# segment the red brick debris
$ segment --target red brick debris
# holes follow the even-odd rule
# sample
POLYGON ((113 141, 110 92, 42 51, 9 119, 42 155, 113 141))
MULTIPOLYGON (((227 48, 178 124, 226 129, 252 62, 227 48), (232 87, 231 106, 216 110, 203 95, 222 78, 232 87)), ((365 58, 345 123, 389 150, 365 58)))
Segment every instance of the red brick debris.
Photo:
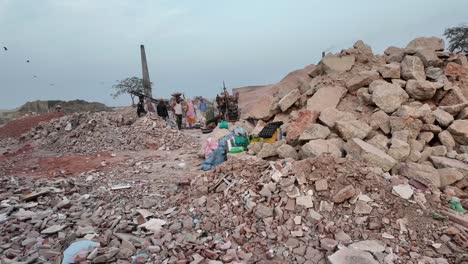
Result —
POLYGON ((57 118, 63 116, 63 113, 46 113, 48 114, 43 114, 31 116, 23 117, 9 122, 0 128, 0 138, 19 138, 23 133, 27 132, 38 125, 41 122, 46 122, 52 119, 57 118))

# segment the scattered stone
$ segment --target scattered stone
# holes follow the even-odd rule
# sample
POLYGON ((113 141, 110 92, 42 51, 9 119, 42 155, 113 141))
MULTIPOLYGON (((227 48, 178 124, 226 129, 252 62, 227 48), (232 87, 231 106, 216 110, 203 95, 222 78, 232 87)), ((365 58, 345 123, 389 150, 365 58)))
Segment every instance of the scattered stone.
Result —
POLYGON ((320 179, 315 182, 315 187, 316 191, 324 191, 328 190, 328 183, 326 179, 320 179))
POLYGON ((373 240, 366 240, 364 241, 356 242, 350 245, 349 246, 350 249, 358 250, 362 251, 366 251, 374 254, 375 253, 384 252, 385 250, 385 246, 380 243, 379 241, 373 240))
POLYGON ((331 264, 357 264, 355 263, 364 264, 379 264, 379 262, 375 260, 371 254, 360 250, 356 250, 348 248, 343 248, 328 257, 328 261, 329 260, 331 264))
POLYGON ((346 86, 349 92, 354 92, 363 87, 367 86, 374 81, 380 79, 380 74, 376 71, 370 70, 372 71, 362 71, 355 75, 350 79, 346 82, 346 86))
POLYGON ((324 57, 320 63, 323 69, 326 73, 335 72, 345 72, 351 70, 351 69, 354 65, 356 59, 355 56, 349 55, 351 56, 338 56, 330 54, 329 54, 324 57))
POLYGON ((309 209, 307 208, 313 208, 313 204, 312 197, 310 196, 301 196, 296 198, 296 205, 299 206, 309 209))
POLYGON ((402 184, 394 186, 393 185, 392 192, 393 193, 401 197, 402 198, 407 200, 411 198, 414 192, 410 185, 408 184, 402 184))
POLYGON ((332 201, 335 203, 342 203, 347 200, 355 196, 356 194, 356 192, 353 186, 352 185, 348 185, 333 195, 332 201))
POLYGON ((328 127, 320 125, 321 124, 312 124, 312 125, 305 129, 303 133, 300 135, 299 140, 304 141, 308 141, 318 139, 323 139, 327 138, 330 133, 330 129, 328 127))
POLYGON ((410 145, 407 143, 401 140, 396 139, 392 139, 391 141, 391 145, 387 153, 389 155, 395 159, 401 161, 406 159, 410 153, 410 145))
POLYGON ((356 118, 352 113, 339 111, 335 108, 329 107, 331 108, 327 108, 322 111, 319 117, 319 120, 330 128, 334 128, 336 121, 347 121, 356 120, 356 118))
POLYGON ((329 154, 336 157, 341 157, 342 153, 340 149, 333 141, 329 140, 318 139, 316 140, 312 140, 307 143, 302 147, 302 151, 305 157, 318 157, 324 154, 329 154))
POLYGON ((386 61, 387 63, 391 63, 395 62, 398 63, 402 62, 403 59, 405 55, 405 50, 400 48, 394 47, 388 47, 384 52, 386 61))
POLYGON ((468 165, 465 163, 461 161, 454 159, 444 157, 430 156, 430 159, 436 168, 452 168, 456 169, 462 173, 466 178, 468 175, 468 165))
POLYGON ((372 102, 376 105, 382 110, 386 113, 390 114, 399 108, 403 102, 407 101, 409 97, 407 93, 399 86, 394 84, 383 82, 375 82, 375 85, 372 91, 372 102))
POLYGON ((291 158, 295 160, 296 160, 300 157, 299 156, 296 150, 291 146, 287 144, 283 144, 283 145, 279 147, 276 151, 279 157, 282 158, 291 158))
POLYGON ((457 142, 462 145, 468 145, 468 120, 456 120, 449 126, 448 130, 455 140, 457 142))
POLYGON ((371 213, 372 209, 372 207, 365 202, 363 201, 357 201, 355 205, 354 213, 357 214, 367 215, 371 213))
POLYGON ((413 79, 422 81, 426 80, 424 64, 419 57, 407 55, 405 57, 401 63, 401 77, 406 80, 410 80, 413 79))
POLYGON ((338 121, 335 123, 335 127, 338 131, 341 136, 344 140, 348 140, 353 138, 364 139, 369 133, 372 129, 369 125, 360 121, 356 120, 351 120, 353 121, 338 121))
POLYGON ((320 240, 320 244, 322 249, 329 251, 333 251, 337 246, 338 245, 337 241, 334 240, 329 238, 324 238, 320 240))
POLYGON ((445 44, 443 40, 437 37, 421 37, 413 40, 407 45, 406 49, 411 50, 422 50, 439 51, 443 51, 445 48, 445 44))
POLYGON ((255 215, 259 218, 263 219, 269 217, 273 216, 273 208, 268 207, 260 204, 261 205, 258 205, 255 211, 255 215))
POLYGON ((311 111, 315 111, 320 112, 328 108, 335 108, 347 92, 346 88, 339 86, 327 86, 319 89, 307 102, 307 109, 311 111))
POLYGON ((437 90, 443 87, 443 84, 430 82, 429 81, 421 80, 408 80, 407 84, 406 85, 406 91, 411 98, 418 100, 428 100, 433 98, 437 90))
POLYGON ((451 185, 464 178, 464 174, 454 168, 442 168, 437 170, 439 174, 440 177, 441 187, 445 187, 446 186, 451 185))
POLYGON ((300 98, 301 94, 299 90, 300 89, 294 89, 283 97, 278 103, 278 105, 280 108, 282 112, 285 112, 287 110, 300 98))
POLYGON ((446 147, 448 151, 452 151, 455 148, 456 144, 455 140, 452 135, 449 131, 446 130, 441 132, 438 135, 438 137, 441 143, 446 147))
POLYGON ((345 144, 344 148, 348 155, 358 160, 365 162, 370 166, 373 166, 381 168, 386 172, 390 170, 397 162, 394 158, 388 155, 381 150, 359 139, 355 138, 350 140, 345 144))
POLYGON ((378 70, 384 79, 400 79, 401 68, 400 64, 396 63, 391 63, 380 67, 378 70))
POLYGON ((390 119, 389 117, 384 111, 380 110, 372 114, 370 121, 370 125, 373 129, 377 129, 379 128, 386 134, 390 133, 391 129, 390 128, 390 119))
POLYGON ((433 112, 436 119, 440 126, 444 127, 448 127, 454 120, 453 116, 450 114, 440 109, 437 109, 433 112))
POLYGON ((400 174, 410 179, 413 179, 427 186, 440 187, 441 183, 440 182, 440 177, 436 169, 429 165, 420 164, 409 162, 401 165, 399 171, 400 174))
POLYGON ((46 234, 48 235, 57 233, 61 231, 66 227, 62 225, 54 225, 52 226, 51 226, 41 231, 41 234, 46 234))

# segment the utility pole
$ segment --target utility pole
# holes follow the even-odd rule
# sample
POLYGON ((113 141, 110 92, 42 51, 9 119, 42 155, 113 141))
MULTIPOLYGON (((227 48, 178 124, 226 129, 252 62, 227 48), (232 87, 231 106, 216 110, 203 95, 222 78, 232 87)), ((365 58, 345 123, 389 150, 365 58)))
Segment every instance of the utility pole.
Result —
POLYGON ((146 56, 144 45, 142 45, 140 46, 141 52, 142 72, 143 79, 143 83, 144 91, 146 96, 152 97, 152 91, 148 68, 146 56))

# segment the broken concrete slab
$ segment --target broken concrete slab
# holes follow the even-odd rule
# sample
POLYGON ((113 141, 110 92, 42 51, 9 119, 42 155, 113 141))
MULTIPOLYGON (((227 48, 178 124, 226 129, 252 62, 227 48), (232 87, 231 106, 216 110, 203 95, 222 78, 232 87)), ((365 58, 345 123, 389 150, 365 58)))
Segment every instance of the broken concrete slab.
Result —
POLYGON ((345 144, 344 148, 348 155, 358 160, 365 162, 370 166, 380 167, 386 172, 390 170, 397 162, 396 160, 381 150, 375 147, 370 144, 365 142, 357 138, 355 138, 350 140, 345 144))
POLYGON ((311 111, 316 111, 320 112, 328 108, 335 108, 347 92, 346 88, 339 86, 326 86, 319 89, 307 102, 307 109, 311 111))
POLYGON ((302 146, 302 150, 305 157, 318 157, 324 154, 329 154, 336 157, 341 157, 342 155, 341 149, 332 141, 330 140, 316 139, 318 140, 312 140, 302 146))
POLYGON ((331 54, 327 54, 322 60, 320 63, 320 65, 324 71, 324 72, 328 73, 335 72, 345 72, 351 70, 351 69, 354 65, 356 60, 355 56, 350 55, 348 56, 339 56, 331 54))
POLYGON ((409 96, 400 86, 394 84, 383 82, 376 82, 372 90, 372 95, 371 99, 373 103, 386 113, 390 114, 399 108, 401 104, 408 100, 409 96))
POLYGON ((379 262, 373 258, 373 257, 370 253, 359 250, 357 250, 349 248, 343 248, 328 257, 328 261, 329 260, 331 264, 358 264, 356 263, 363 264, 379 264, 379 262))
POLYGON ((408 80, 408 81, 405 88, 408 95, 417 100, 428 100, 434 97, 435 94, 437 90, 443 87, 443 84, 434 82, 431 82, 423 80, 408 80))
POLYGON ((445 187, 446 186, 451 185, 464 178, 464 174, 457 169, 455 168, 442 168, 437 170, 439 174, 440 177, 441 187, 445 187))
POLYGON ((392 193, 401 197, 402 198, 407 200, 411 198, 412 197, 414 192, 412 188, 409 184, 398 184, 400 185, 393 186, 392 189, 392 193))
POLYGON ((454 159, 443 157, 434 156, 430 156, 430 159, 436 168, 440 169, 441 168, 454 168, 460 171, 466 177, 468 177, 468 165, 465 163, 461 161, 454 159))
POLYGON ((364 122, 356 120, 353 120, 349 121, 337 121, 335 124, 335 128, 338 132, 340 135, 342 139, 347 140, 354 138, 365 139, 372 129, 372 128, 364 122))
POLYGON ((299 139, 300 135, 304 132, 305 129, 315 123, 320 113, 316 111, 305 110, 303 109, 299 111, 298 110, 297 115, 288 127, 287 142, 293 142, 299 139))
POLYGON ((414 79, 424 81, 422 80, 426 80, 424 64, 419 57, 407 55, 403 60, 401 63, 401 75, 402 79, 407 80, 414 79))
POLYGON ((330 129, 328 127, 318 124, 312 124, 312 125, 305 129, 303 133, 300 135, 299 140, 302 141, 308 141, 318 139, 326 139, 330 133, 330 129))
POLYGON ((456 120, 449 126, 448 130, 455 140, 457 142, 462 145, 468 145, 468 120, 456 120))
POLYGON ((364 241, 356 242, 349 245, 349 248, 356 250, 365 251, 372 253, 378 253, 383 252, 385 251, 385 247, 380 241, 374 240, 366 240, 364 241))
POLYGON ((409 42, 407 46, 406 45, 406 49, 413 50, 422 50, 439 51, 443 51, 445 48, 445 43, 443 39, 436 37, 419 37, 409 42))
POLYGON ((349 92, 354 92, 363 87, 367 86, 374 81, 380 79, 380 76, 378 72, 373 70, 369 70, 371 71, 362 71, 355 75, 350 79, 346 82, 346 86, 349 92))
POLYGON ((325 109, 320 113, 319 120, 330 128, 334 128, 336 121, 347 121, 356 120, 356 117, 352 113, 340 111, 333 107, 330 107, 325 109))
POLYGON ((400 79, 401 69, 401 67, 399 63, 389 63, 391 64, 387 64, 378 68, 378 70, 382 77, 386 79, 400 79))
POLYGON ((300 98, 301 94, 299 90, 300 89, 294 89, 283 97, 278 103, 278 105, 280 108, 282 112, 284 112, 288 110, 291 106, 295 104, 298 99, 300 98))
POLYGON ((429 165, 421 164, 410 162, 407 163, 403 163, 400 167, 399 172, 402 176, 404 176, 410 179, 413 179, 427 186, 433 186, 439 188, 440 186, 440 177, 437 171, 434 167, 429 165))

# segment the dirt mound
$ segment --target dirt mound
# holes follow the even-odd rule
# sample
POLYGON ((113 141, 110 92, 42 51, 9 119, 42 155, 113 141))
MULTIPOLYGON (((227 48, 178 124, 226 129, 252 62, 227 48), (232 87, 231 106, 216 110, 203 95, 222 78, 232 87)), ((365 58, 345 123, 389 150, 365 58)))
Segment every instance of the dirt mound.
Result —
POLYGON ((43 114, 23 117, 9 122, 3 126, 0 127, 0 139, 9 137, 14 138, 19 138, 23 134, 34 128, 39 125, 40 122, 47 122, 53 119, 58 118, 64 115, 61 113, 49 113, 47 114, 43 114))
POLYGON ((41 124, 24 137, 25 140, 33 139, 46 149, 58 152, 87 153, 92 153, 104 151, 131 150, 157 149, 172 150, 180 148, 183 146, 195 146, 199 143, 190 137, 183 134, 179 131, 168 128, 166 122, 153 113, 141 118, 138 118, 133 108, 125 108, 113 112, 79 113, 63 117, 46 124, 41 124))

